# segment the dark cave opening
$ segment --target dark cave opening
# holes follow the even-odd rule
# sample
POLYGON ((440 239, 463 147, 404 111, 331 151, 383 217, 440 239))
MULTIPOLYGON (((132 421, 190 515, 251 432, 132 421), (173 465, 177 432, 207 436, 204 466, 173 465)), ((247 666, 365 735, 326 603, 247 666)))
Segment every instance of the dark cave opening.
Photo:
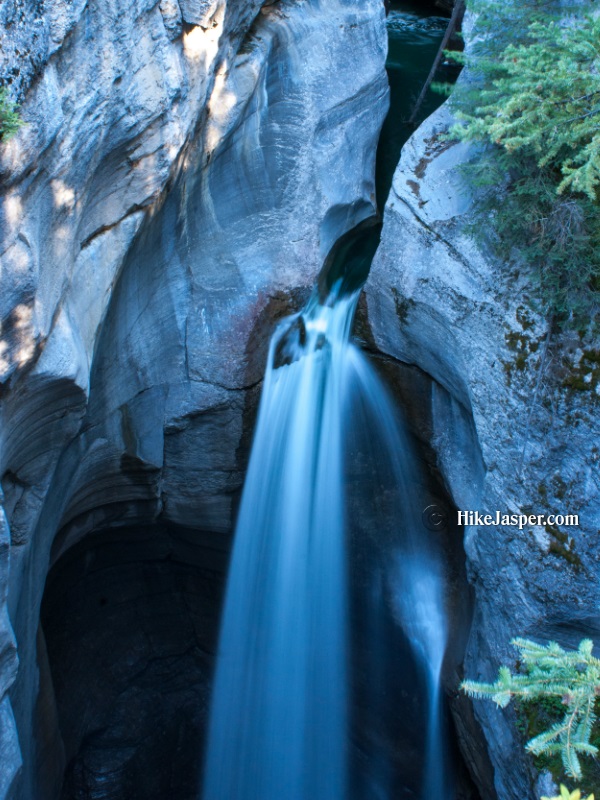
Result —
POLYGON ((227 537, 167 526, 142 526, 107 530, 93 534, 67 552, 49 573, 41 613, 41 624, 47 648, 66 763, 62 800, 83 800, 89 798, 121 798, 125 800, 197 800, 200 779, 201 757, 228 549, 227 537))
MULTIPOLYGON (((205 734, 231 536, 162 524, 115 527, 90 534, 60 557, 48 574, 41 612, 41 629, 47 652, 60 732, 64 749, 65 772, 60 800, 193 800, 199 798, 205 734)), ((424 688, 407 640, 394 617, 385 569, 394 537, 382 535, 381 520, 369 519, 357 506, 364 494, 356 492, 350 543, 353 684, 350 739, 351 800, 418 797, 423 778, 424 688)), ((412 129, 404 122, 416 89, 424 79, 445 23, 432 10, 404 2, 391 4, 398 18, 390 28, 390 56, 388 60, 392 107, 379 142, 377 166, 378 201, 382 209, 401 150, 412 129)), ((473 604, 465 572, 462 531, 450 523, 439 535, 446 562, 451 635, 444 671, 444 684, 450 696, 445 708, 445 727, 457 800, 479 800, 458 745, 460 725, 470 726, 468 712, 455 697, 473 604)), ((342 261, 353 288, 364 280, 380 235, 381 220, 370 218, 336 244, 322 273, 320 289, 330 288, 342 261)), ((451 517, 454 509, 436 467, 422 408, 409 410, 409 424, 423 463, 425 483, 417 487, 414 502, 441 504, 451 517)), ((411 376, 399 380, 387 374, 387 381, 404 406, 410 405, 411 376)), ((349 485, 371 480, 355 463, 349 471, 349 485)), ((442 100, 431 96, 424 111, 431 112, 442 100)))
MULTIPOLYGON (((197 800, 200 794, 204 744, 231 536, 159 523, 108 528, 88 535, 61 555, 48 574, 41 610, 40 629, 52 677, 42 693, 56 706, 57 725, 64 749, 65 771, 60 800, 165 800, 197 800)), ((365 485, 377 502, 381 490, 354 449, 347 476, 350 497, 349 568, 351 583, 351 725, 349 743, 352 800, 417 797, 423 775, 424 687, 409 644, 394 615, 387 569, 397 535, 365 501, 365 485)), ((465 573, 461 530, 451 523, 438 533, 447 569, 447 604, 451 630, 444 674, 446 691, 455 695, 471 616, 471 597, 465 573)), ((457 708, 451 697, 445 711, 445 728, 457 799, 479 800, 459 748, 454 718, 457 708)), ((434 502, 453 512, 451 501, 427 462, 428 456, 414 429, 415 448, 421 453, 423 483, 416 485, 412 501, 424 505, 434 502)))

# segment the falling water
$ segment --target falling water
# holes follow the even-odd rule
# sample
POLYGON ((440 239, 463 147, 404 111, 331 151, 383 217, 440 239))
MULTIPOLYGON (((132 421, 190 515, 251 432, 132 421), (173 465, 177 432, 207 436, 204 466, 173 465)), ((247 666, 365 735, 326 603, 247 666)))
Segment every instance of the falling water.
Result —
MULTIPOLYGON (((401 495, 407 481, 404 443, 393 409, 379 380, 361 352, 348 339, 359 292, 345 293, 339 280, 324 302, 316 292, 302 312, 283 321, 272 338, 254 441, 240 509, 225 601, 211 711, 204 785, 204 800, 342 800, 347 796, 348 683, 348 648, 346 580, 345 459, 350 398, 358 397, 386 446, 401 495)), ((449 799, 443 788, 443 753, 439 708, 439 678, 445 642, 443 606, 438 560, 419 535, 420 529, 409 513, 401 527, 404 532, 398 550, 393 585, 396 614, 429 678, 428 779, 424 796, 449 799)))
POLYGON ((438 570, 439 564, 430 553, 424 552, 413 557, 405 553, 398 554, 396 566, 400 591, 396 594, 395 603, 398 620, 409 638, 414 652, 424 671, 428 690, 427 729, 423 797, 451 800, 451 789, 446 772, 446 756, 443 735, 443 711, 440 681, 446 642, 446 628, 443 610, 442 581, 438 570))
POLYGON ((441 674, 447 641, 447 635, 441 555, 438 544, 424 525, 421 507, 414 505, 414 479, 418 466, 413 450, 393 403, 370 363, 356 347, 347 354, 351 375, 351 391, 355 406, 361 406, 361 415, 355 414, 354 424, 360 424, 368 429, 377 469, 382 474, 388 473, 387 481, 394 487, 395 501, 387 516, 398 533, 393 561, 389 570, 389 580, 394 614, 410 643, 414 656, 423 671, 427 689, 427 722, 422 797, 452 800, 453 791, 448 770, 444 737, 441 674))

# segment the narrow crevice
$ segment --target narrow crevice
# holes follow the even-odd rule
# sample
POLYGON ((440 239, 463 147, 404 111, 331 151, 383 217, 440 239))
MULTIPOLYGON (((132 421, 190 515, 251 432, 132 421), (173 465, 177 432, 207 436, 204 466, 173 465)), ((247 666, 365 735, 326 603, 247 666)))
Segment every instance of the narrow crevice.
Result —
MULTIPOLYGON (((110 797, 134 800, 197 800, 202 747, 211 685, 224 580, 231 539, 218 531, 212 539, 206 530, 183 529, 160 521, 142 526, 143 514, 127 499, 120 519, 137 514, 132 524, 92 531, 57 559, 48 575, 41 612, 41 628, 47 646, 52 700, 56 702, 58 725, 65 749, 66 772, 61 800, 82 800, 89 797, 110 797)), ((355 291, 366 279, 381 236, 382 218, 372 215, 339 239, 327 256, 317 286, 324 296, 338 279, 344 280, 344 291, 355 291)), ((408 129, 398 148, 398 121, 405 115, 392 91, 392 105, 379 144, 377 160, 378 203, 382 211, 408 129)), ((385 712, 387 729, 382 735, 384 752, 396 774, 390 783, 409 793, 400 769, 414 757, 414 744, 401 754, 395 737, 402 705, 388 702, 385 712)), ((263 329, 258 348, 253 340, 248 353, 249 379, 231 388, 215 381, 212 385, 247 394, 243 430, 252 430, 248 420, 255 415, 262 378, 250 378, 267 344, 263 329)), ((356 757, 357 797, 369 797, 369 770, 361 767, 362 760, 373 755, 372 745, 378 734, 368 721, 363 727, 358 711, 359 734, 352 739, 356 757)), ((137 474, 156 476, 156 487, 141 501, 164 507, 163 472, 129 456, 120 469, 133 484, 137 474)), ((461 535, 454 529, 447 537, 458 604, 469 601, 462 596, 464 561, 457 545, 461 535)), ((264 313, 269 322, 288 312, 298 296, 271 297, 264 313)), ((395 632, 385 669, 392 674, 396 666, 396 655, 408 652, 401 633, 395 632)), ((410 3, 391 3, 391 15, 403 8, 416 25, 427 16, 417 14, 410 3)), ((477 798, 462 773, 463 761, 456 755, 463 798, 477 798)), ((250 446, 247 432, 240 440, 238 458, 242 475, 250 446)), ((449 502, 436 475, 427 490, 441 502, 449 502)), ((418 764, 415 760, 408 784, 418 788, 418 764)), ((412 76, 404 76, 414 95, 419 91, 418 81, 412 76)), ((394 700, 401 699, 402 685, 394 682, 394 700)), ((356 690, 360 697, 371 677, 365 668, 365 683, 356 690)), ((456 621, 469 616, 463 607, 455 612, 456 621)), ((91 233, 83 246, 113 225, 91 233)), ((395 623, 389 613, 383 624, 392 629, 395 623)), ((190 379, 186 341, 185 376, 190 379)), ((58 531, 54 551, 66 533, 58 531)), ((399 726, 408 743, 409 729, 399 726)), ((397 67, 388 63, 389 75, 397 67)), ((453 661, 447 671, 457 668, 453 661)), ((412 674, 408 664, 405 677, 412 674)), ((409 797, 410 793, 389 796, 409 797)))
MULTIPOLYGON (((400 159, 402 147, 426 117, 442 104, 444 97, 429 91, 421 108, 416 124, 411 124, 409 120, 417 97, 426 79, 437 52, 448 22, 447 16, 441 16, 445 12, 435 3, 420 3, 413 0, 395 0, 389 3, 387 21, 389 50, 386 66, 390 91, 390 108, 382 129, 377 150, 376 173, 377 201, 382 214, 392 185, 393 177, 400 159)), ((443 63, 436 78, 442 82, 453 82, 458 75, 456 67, 443 63)))

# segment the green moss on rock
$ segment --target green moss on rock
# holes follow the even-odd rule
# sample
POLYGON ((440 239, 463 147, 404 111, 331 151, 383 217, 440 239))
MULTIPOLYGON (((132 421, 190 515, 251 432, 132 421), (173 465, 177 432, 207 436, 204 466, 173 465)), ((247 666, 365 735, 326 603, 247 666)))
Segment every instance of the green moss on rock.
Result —
POLYGON ((545 530, 551 537, 549 549, 549 553, 562 559, 575 568, 579 570, 582 566, 581 559, 574 549, 570 538, 566 532, 560 530, 557 526, 551 525, 546 525, 545 530))
POLYGON ((591 398, 600 399, 600 350, 592 348, 586 348, 578 361, 574 361, 569 358, 565 358, 564 365, 566 369, 566 375, 563 380, 563 386, 577 392, 587 392, 591 398))
POLYGON ((406 325, 408 321, 408 316, 409 312, 415 305, 415 301, 411 298, 406 298, 401 295, 400 294, 396 287, 392 287, 392 291, 396 310, 396 313, 401 325, 406 325))

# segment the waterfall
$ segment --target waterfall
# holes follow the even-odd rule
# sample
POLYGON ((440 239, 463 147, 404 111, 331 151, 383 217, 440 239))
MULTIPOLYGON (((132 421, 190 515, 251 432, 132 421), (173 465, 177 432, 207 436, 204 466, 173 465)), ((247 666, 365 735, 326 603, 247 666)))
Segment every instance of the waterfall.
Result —
MULTIPOLYGON (((254 441, 240 508, 226 592, 210 718, 204 782, 204 800, 342 800, 348 795, 348 738, 349 652, 347 613, 345 459, 352 405, 357 401, 372 422, 374 433, 387 443, 388 457, 401 494, 406 482, 405 444, 392 406, 375 373, 359 349, 350 342, 350 331, 359 292, 346 292, 339 280, 324 302, 316 291, 302 312, 282 321, 272 337, 254 441)), ((427 754, 429 776, 442 773, 439 679, 445 643, 440 567, 432 550, 424 546, 411 511, 404 521, 393 576, 393 601, 396 614, 428 676, 429 714, 427 754)), ((428 783, 426 797, 446 798, 441 780, 428 783)))
POLYGON ((398 532, 393 561, 389 570, 390 591, 395 618, 406 634, 415 657, 422 669, 427 690, 427 715, 422 797, 451 800, 453 792, 449 776, 444 739, 443 708, 440 680, 447 641, 447 635, 441 555, 438 544, 423 523, 422 514, 425 509, 415 505, 414 474, 419 468, 411 444, 388 393, 369 362, 358 348, 353 348, 347 355, 352 377, 351 393, 355 405, 361 405, 360 414, 355 413, 355 423, 368 428, 373 450, 372 461, 377 461, 376 469, 388 478, 383 480, 394 488, 394 497, 387 518, 398 532))
POLYGON ((409 638, 414 651, 424 670, 428 699, 426 735, 425 768, 423 780, 423 798, 438 798, 450 800, 451 790, 446 774, 447 770, 443 732, 443 711, 440 678, 446 643, 446 626, 443 611, 442 580, 438 570, 439 564, 432 554, 423 553, 413 558, 405 553, 400 553, 397 558, 396 567, 400 589, 395 595, 396 616, 409 638))

